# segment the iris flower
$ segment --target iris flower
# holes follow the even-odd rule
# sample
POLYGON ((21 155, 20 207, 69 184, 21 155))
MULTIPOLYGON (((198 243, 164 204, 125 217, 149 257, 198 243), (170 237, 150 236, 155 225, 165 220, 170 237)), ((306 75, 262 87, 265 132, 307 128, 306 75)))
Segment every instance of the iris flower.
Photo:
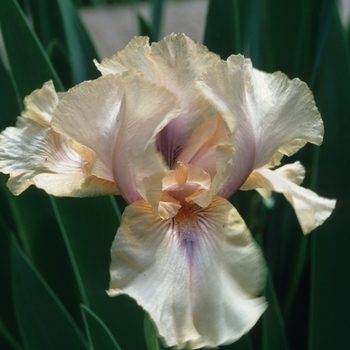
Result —
POLYGON ((251 329, 268 305, 260 294, 266 280, 266 266, 260 249, 240 215, 227 199, 237 191, 255 189, 266 199, 274 191, 283 194, 292 205, 305 234, 323 223, 335 207, 335 201, 323 198, 300 186, 306 172, 299 162, 278 167, 283 156, 291 156, 308 142, 320 146, 323 138, 323 124, 312 95, 306 84, 297 79, 290 80, 282 73, 267 74, 253 68, 250 60, 240 55, 232 55, 225 62, 202 45, 181 34, 173 34, 150 46, 147 37, 134 37, 124 50, 96 64, 102 75, 99 79, 81 83, 64 94, 57 94, 51 81, 25 99, 25 109, 16 126, 7 128, 0 136, 0 170, 10 175, 8 187, 16 195, 32 184, 56 196, 87 196, 107 194, 121 194, 128 203, 111 249, 111 277, 109 295, 127 294, 149 313, 160 336, 168 346, 193 348, 210 347, 234 342, 251 329))

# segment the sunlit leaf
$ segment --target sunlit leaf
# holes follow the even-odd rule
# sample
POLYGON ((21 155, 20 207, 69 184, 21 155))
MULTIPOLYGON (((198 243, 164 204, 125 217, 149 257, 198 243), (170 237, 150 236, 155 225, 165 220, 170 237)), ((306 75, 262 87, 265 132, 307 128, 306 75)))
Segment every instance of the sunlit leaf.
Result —
POLYGON ((147 347, 147 350, 161 350, 163 349, 158 339, 156 332, 155 327, 151 319, 148 314, 145 313, 144 322, 144 334, 147 347))

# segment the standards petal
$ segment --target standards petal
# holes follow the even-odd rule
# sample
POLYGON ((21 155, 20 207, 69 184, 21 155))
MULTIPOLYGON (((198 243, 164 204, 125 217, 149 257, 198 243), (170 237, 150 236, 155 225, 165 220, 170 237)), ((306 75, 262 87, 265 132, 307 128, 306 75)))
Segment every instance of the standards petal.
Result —
POLYGON ((71 146, 67 137, 54 131, 50 125, 53 112, 57 105, 59 100, 52 83, 48 82, 40 89, 36 90, 24 100, 26 108, 22 116, 18 118, 16 127, 10 127, 4 130, 0 137, 0 169, 3 173, 10 174, 10 178, 7 184, 12 192, 17 195, 33 184, 51 194, 58 196, 73 196, 77 197, 119 193, 114 183, 97 178, 86 172, 85 168, 93 157, 92 151, 86 148, 77 153, 71 146))
POLYGON ((216 153, 218 145, 228 141, 228 136, 221 116, 218 114, 211 118, 195 129, 187 141, 183 150, 177 159, 177 160, 187 164, 193 164, 198 166, 211 175, 212 179, 216 173, 216 153))
POLYGON ((241 190, 260 189, 271 190, 283 194, 293 207, 295 211, 304 234, 306 234, 322 224, 331 214, 335 207, 336 201, 320 197, 315 193, 298 185, 304 177, 305 171, 299 162, 278 168, 274 171, 267 169, 257 170, 252 173, 242 187, 241 190))
POLYGON ((167 171, 162 158, 156 149, 156 136, 170 121, 178 116, 179 111, 176 97, 165 89, 145 80, 139 73, 128 71, 122 75, 112 74, 101 77, 97 80, 85 82, 68 91, 56 109, 52 123, 55 129, 71 138, 77 142, 93 150, 96 156, 90 170, 92 174, 115 183, 120 190, 124 198, 129 202, 137 200, 142 196, 157 207, 162 187, 161 181, 167 171))
POLYGON ((173 219, 163 220, 154 215, 149 205, 143 200, 138 201, 127 207, 112 247, 111 279, 109 295, 127 294, 132 297, 148 312, 155 323, 160 335, 168 346, 193 349, 205 346, 212 347, 233 342, 251 329, 265 309, 266 305, 263 298, 257 297, 265 282, 265 264, 260 250, 252 239, 249 231, 238 213, 228 201, 216 196, 208 208, 202 209, 197 206, 190 209, 182 207, 173 219))
POLYGON ((226 62, 222 61, 209 68, 199 83, 200 88, 222 115, 229 128, 234 128, 235 121, 237 126, 235 147, 236 151, 232 163, 231 178, 221 195, 227 197, 236 191, 244 182, 248 176, 254 169, 261 168, 271 163, 276 164, 282 154, 291 155, 308 142, 318 145, 322 142, 323 132, 323 124, 311 93, 306 84, 297 79, 291 80, 281 73, 268 74, 257 70, 252 67, 251 62, 240 55, 236 56, 231 55, 226 62))
POLYGON ((135 37, 123 51, 118 52, 113 56, 102 61, 97 67, 103 74, 118 73, 132 68, 140 70, 145 77, 159 86, 163 86, 176 95, 181 105, 181 114, 162 130, 158 138, 158 147, 169 167, 173 166, 176 158, 185 145, 186 141, 194 129, 217 112, 212 106, 202 95, 195 84, 200 75, 211 65, 220 61, 219 56, 209 52, 207 48, 183 34, 171 34, 159 42, 149 45, 147 37, 135 37))

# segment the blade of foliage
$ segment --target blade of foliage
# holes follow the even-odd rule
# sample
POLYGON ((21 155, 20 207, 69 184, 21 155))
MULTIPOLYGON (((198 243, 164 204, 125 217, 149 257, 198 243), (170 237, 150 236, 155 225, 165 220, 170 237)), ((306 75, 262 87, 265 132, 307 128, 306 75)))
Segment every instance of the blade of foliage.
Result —
POLYGON ((263 329, 262 346, 261 350, 268 350, 272 349, 287 350, 289 349, 285 332, 285 325, 281 313, 278 300, 276 294, 274 290, 273 282, 269 273, 265 293, 266 298, 270 304, 262 317, 263 325, 263 329))
POLYGON ((109 329, 122 348, 128 348, 143 349, 145 345, 141 337, 135 337, 138 332, 142 332, 143 312, 131 298, 120 296, 116 298, 110 298, 105 291, 108 287, 109 281, 110 248, 119 224, 118 215, 115 210, 115 204, 107 197, 98 197, 94 198, 55 198, 56 212, 57 217, 63 227, 62 231, 65 236, 65 241, 70 254, 76 275, 79 281, 79 285, 84 297, 84 304, 97 314, 109 329))
MULTIPOLYGON (((8 126, 14 124, 15 116, 20 115, 20 102, 17 97, 14 84, 10 74, 5 67, 1 58, 0 59, 0 104, 1 108, 0 123, 0 131, 4 130, 8 126)), ((5 175, 0 174, 1 179, 0 180, 1 183, 0 188, 0 212, 5 225, 14 230, 15 226, 12 215, 7 203, 6 194, 9 191, 5 185, 5 175)))
POLYGON ((318 42, 319 21, 322 11, 322 1, 316 0, 307 1, 301 0, 296 0, 292 2, 273 0, 263 0, 264 15, 263 20, 264 29, 262 33, 262 38, 264 45, 263 69, 271 72, 279 70, 287 74, 289 78, 299 77, 302 80, 310 84, 312 72, 314 65, 314 60, 318 42))
POLYGON ((72 75, 70 63, 68 55, 63 46, 57 39, 53 39, 49 44, 47 51, 49 57, 53 65, 55 70, 60 78, 65 89, 69 89, 72 85, 72 75))
POLYGON ((86 305, 81 305, 81 308, 87 331, 89 338, 90 348, 98 350, 98 349, 109 350, 121 350, 118 344, 110 331, 103 321, 90 309, 86 305))
POLYGON ((5 67, 1 58, 0 59, 0 104, 1 108, 0 127, 0 131, 1 131, 14 122, 14 117, 20 115, 20 110, 21 102, 18 98, 16 92, 14 83, 10 74, 5 67))
POLYGON ((70 260, 70 261, 72 265, 75 276, 79 289, 81 297, 83 302, 87 304, 89 303, 88 300, 86 293, 85 287, 81 277, 80 271, 77 265, 76 259, 73 251, 72 250, 66 229, 65 230, 65 225, 62 219, 58 209, 57 206, 55 199, 51 196, 50 197, 51 205, 52 205, 54 213, 56 217, 63 239, 65 243, 70 260))
POLYGON ((13 336, 11 332, 6 326, 4 322, 0 319, 0 345, 1 349, 5 349, 10 347, 11 345, 11 349, 16 350, 22 350, 23 348, 17 341, 15 337, 13 336))
POLYGON ((63 45, 65 45, 65 38, 61 14, 59 12, 58 2, 55 0, 48 1, 46 0, 28 0, 29 5, 30 9, 30 14, 32 18, 34 30, 41 43, 46 51, 51 41, 55 39, 63 45))
MULTIPOLYGON (((273 211, 270 223, 265 231, 265 240, 264 251, 271 271, 276 292, 287 328, 289 347, 299 349, 306 348, 308 340, 307 328, 308 324, 309 276, 310 246, 308 237, 303 237, 293 211, 282 196, 276 196, 276 205, 273 211), (299 337, 294 337, 297 330, 299 337)), ((297 0, 292 3, 273 0, 264 0, 264 10, 262 40, 264 44, 263 55, 260 62, 262 70, 273 71, 280 70, 285 73, 291 78, 298 77, 310 84, 315 66, 315 58, 318 54, 322 40, 319 39, 320 27, 325 34, 325 17, 321 17, 323 5, 321 1, 307 1, 297 0)), ((314 176, 321 175, 313 165, 313 158, 314 146, 309 145, 294 156, 284 161, 289 163, 299 159, 306 168, 308 174, 302 186, 310 187, 310 179, 314 176)))
POLYGON ((217 1, 211 0, 209 4, 206 23, 204 42, 211 50, 220 54, 224 59, 231 54, 242 54, 252 59, 255 67, 260 68, 262 63, 262 25, 265 13, 263 1, 259 0, 233 0, 217 1))
POLYGON ((318 40, 316 48, 316 52, 314 60, 312 74, 310 84, 313 87, 316 76, 324 48, 325 41, 327 37, 330 22, 332 18, 332 10, 335 5, 335 0, 324 0, 321 12, 321 18, 319 28, 320 28, 318 36, 318 40))
POLYGON ((240 49, 240 31, 238 5, 238 0, 224 0, 220 1, 214 0, 210 0, 207 15, 204 39, 204 44, 212 51, 220 55, 222 59, 226 59, 230 54, 239 53, 240 49))
POLYGON ((320 151, 319 173, 318 186, 323 195, 333 198, 337 198, 337 206, 331 217, 312 237, 312 281, 310 313, 310 333, 309 350, 346 349, 350 343, 350 334, 347 329, 350 322, 350 282, 349 278, 350 270, 348 255, 350 248, 350 237, 347 233, 348 222, 349 194, 348 178, 349 164, 347 155, 350 151, 348 139, 348 132, 350 125, 349 111, 350 105, 350 58, 345 36, 339 19, 339 15, 334 5, 331 12, 332 16, 315 84, 315 93, 316 101, 324 120, 326 132, 324 142, 320 151))
POLYGON ((147 350, 162 350, 163 348, 160 344, 159 340, 158 339, 154 325, 151 319, 147 313, 145 313, 144 320, 144 334, 147 347, 147 350))
POLYGON ((19 247, 15 240, 12 240, 12 257, 13 279, 13 295, 15 303, 15 309, 22 336, 26 349, 40 350, 53 349, 72 348, 77 350, 82 349, 87 349, 87 342, 83 335, 63 305, 51 289, 19 247))
POLYGON ((161 27, 164 1, 162 0, 153 0, 151 1, 152 11, 152 25, 156 36, 156 40, 158 40, 161 31, 161 27))
POLYGON ((62 17, 68 51, 70 59, 73 84, 89 79, 97 78, 99 74, 93 63, 93 59, 98 59, 98 55, 86 30, 79 17, 75 7, 73 5, 70 0, 57 0, 59 7, 61 17, 62 17))
POLYGON ((248 334, 244 335, 237 341, 232 344, 225 346, 220 346, 219 349, 222 350, 253 350, 255 349, 253 345, 252 338, 249 332, 248 334))
POLYGON ((146 36, 148 36, 150 39, 150 43, 157 41, 157 35, 153 28, 150 25, 143 17, 141 14, 137 14, 138 27, 138 31, 139 35, 146 36))
POLYGON ((41 45, 31 29, 22 11, 14 0, 5 0, 0 2, 0 21, 3 39, 5 44, 6 51, 11 68, 12 73, 16 82, 18 92, 21 100, 28 94, 35 89, 39 87, 46 81, 51 79, 54 81, 56 88, 61 89, 61 84, 58 77, 41 45))
MULTIPOLYGON (((8 348, 9 344, 13 349, 18 350, 22 349, 21 344, 15 339, 19 339, 19 333, 16 320, 14 314, 13 302, 11 290, 11 273, 10 250, 10 236, 12 232, 10 228, 7 224, 3 216, 3 212, 1 210, 0 215, 0 272, 2 286, 0 289, 0 348, 8 348)), ((3 187, 3 182, 2 180, 0 186, 3 187)))
POLYGON ((240 40, 241 40, 240 49, 240 53, 252 59, 253 64, 256 68, 260 68, 262 63, 262 21, 263 5, 263 1, 259 0, 242 0, 238 2, 239 4, 239 11, 240 31, 241 35, 240 40))
POLYGON ((70 0, 30 0, 35 29, 39 37, 45 48, 49 48, 52 41, 55 40, 63 47, 69 58, 70 68, 69 72, 71 77, 70 86, 81 82, 88 79, 98 78, 99 74, 93 63, 93 59, 97 59, 98 55, 85 28, 78 15, 76 8, 70 0))
MULTIPOLYGON (((9 209, 14 220, 13 230, 17 232, 23 249, 32 262, 74 316, 81 318, 77 302, 76 285, 64 243, 47 195, 42 191, 34 188, 30 188, 18 197, 13 196, 8 190, 4 191, 4 198, 6 198, 7 210, 9 209)), ((0 17, 7 55, 12 68, 12 72, 19 95, 17 98, 13 96, 9 101, 20 100, 34 89, 40 87, 44 81, 51 79, 55 80, 57 85, 61 85, 54 70, 34 33, 31 30, 21 10, 13 0, 0 1, 0 17)), ((8 122, 9 126, 15 124, 15 118, 19 113, 10 116, 11 112, 9 111, 8 118, 13 120, 8 122)), ((16 89, 8 89, 14 94, 16 89)))

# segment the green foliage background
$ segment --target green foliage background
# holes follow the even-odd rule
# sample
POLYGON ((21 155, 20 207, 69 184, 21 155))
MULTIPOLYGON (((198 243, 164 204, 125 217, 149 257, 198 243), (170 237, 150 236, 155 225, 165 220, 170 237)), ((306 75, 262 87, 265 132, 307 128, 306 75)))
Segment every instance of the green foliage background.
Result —
MULTIPOLYGON (((348 223, 350 205, 348 173, 350 169, 348 133, 350 129, 350 70, 348 30, 341 25, 336 0, 210 0, 208 6, 204 43, 224 59, 233 53, 241 53, 251 58, 255 67, 270 72, 281 70, 291 78, 298 77, 306 82, 313 91, 325 125, 325 138, 322 147, 307 146, 288 161, 300 160, 307 169, 306 187, 310 187, 323 196, 337 199, 337 208, 325 224, 307 236, 303 236, 290 205, 279 195, 274 196, 275 206, 267 206, 255 193, 236 193, 232 200, 262 247, 270 269, 268 282, 264 292, 269 302, 269 308, 251 332, 235 343, 219 349, 246 350, 345 350, 350 348, 350 239, 348 223)), ((125 206, 121 198, 105 197, 82 199, 54 198, 33 187, 18 197, 13 196, 6 187, 6 176, 0 175, 0 349, 32 350, 63 349, 93 349, 154 350, 162 348, 155 335, 152 323, 134 301, 124 296, 109 298, 105 292, 109 282, 109 250, 125 206)), ((84 80, 96 78, 98 74, 91 61, 98 56, 70 0, 0 0, 0 22, 5 50, 0 59, 0 130, 14 124, 23 107, 23 98, 51 78, 58 89, 62 91, 84 80)), ((163 0, 152 0, 153 16, 151 24, 139 16, 140 34, 150 35, 154 41, 159 37, 163 0)))

